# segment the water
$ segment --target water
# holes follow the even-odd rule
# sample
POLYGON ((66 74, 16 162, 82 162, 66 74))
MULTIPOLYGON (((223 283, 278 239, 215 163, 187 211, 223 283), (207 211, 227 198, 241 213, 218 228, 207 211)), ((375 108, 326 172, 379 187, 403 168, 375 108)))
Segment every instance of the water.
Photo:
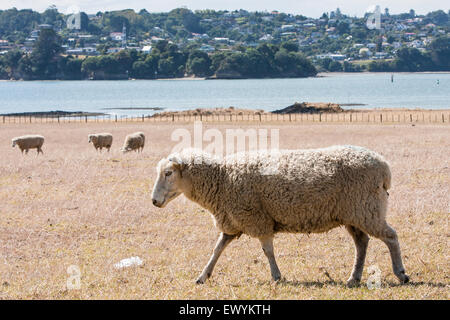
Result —
POLYGON ((289 106, 295 102, 329 102, 345 104, 354 103, 366 104, 362 108, 384 107, 389 108, 405 108, 450 109, 450 73, 422 74, 395 74, 391 83, 391 73, 371 74, 335 74, 317 78, 289 79, 221 80, 204 81, 178 80, 153 81, 149 80, 125 81, 52 81, 14 82, 6 81, 0 82, 0 113, 44 111, 56 110, 102 112, 121 115, 129 115, 154 114, 153 110, 105 110, 109 108, 145 108, 158 107, 167 110, 180 110, 213 107, 228 107, 260 109, 271 111, 289 106))

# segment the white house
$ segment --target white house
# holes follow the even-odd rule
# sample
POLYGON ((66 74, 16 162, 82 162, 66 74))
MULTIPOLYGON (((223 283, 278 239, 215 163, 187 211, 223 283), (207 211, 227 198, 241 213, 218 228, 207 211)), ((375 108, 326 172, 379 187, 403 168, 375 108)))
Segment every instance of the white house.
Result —
POLYGON ((147 54, 151 53, 152 50, 152 46, 150 45, 145 45, 147 46, 143 46, 141 50, 142 52, 147 54))

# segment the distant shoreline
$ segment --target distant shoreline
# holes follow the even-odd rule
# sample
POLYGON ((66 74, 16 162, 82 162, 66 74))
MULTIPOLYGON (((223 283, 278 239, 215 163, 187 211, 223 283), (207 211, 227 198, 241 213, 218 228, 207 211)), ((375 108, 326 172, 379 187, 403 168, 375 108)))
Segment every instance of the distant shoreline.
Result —
POLYGON ((92 80, 88 79, 76 80, 65 80, 61 79, 49 80, 25 80, 21 79, 17 80, 13 79, 4 79, 0 80, 0 82, 32 82, 37 81, 41 82, 78 81, 95 81, 93 82, 102 81, 192 81, 215 80, 253 80, 276 79, 297 79, 318 78, 332 76, 346 75, 345 76, 351 75, 384 74, 404 75, 413 74, 450 74, 450 71, 431 71, 409 72, 374 72, 364 71, 362 72, 319 72, 316 76, 306 77, 278 77, 256 78, 223 78, 201 77, 195 77, 191 76, 175 78, 168 78, 146 79, 133 79, 135 78, 113 80, 109 79, 103 80, 92 80))
POLYGON ((53 118, 60 117, 81 117, 104 116, 109 114, 98 112, 76 111, 65 111, 55 110, 53 111, 46 111, 26 112, 10 113, 0 114, 0 116, 11 117, 25 117, 29 116, 34 117, 55 117, 53 118))
POLYGON ((318 73, 316 77, 336 76, 339 75, 351 75, 370 74, 395 74, 393 75, 400 74, 450 74, 450 71, 431 71, 411 72, 371 72, 366 71, 362 72, 322 72, 318 73))
MULTIPOLYGON (((249 114, 253 115, 264 114, 275 114, 280 110, 264 111, 260 109, 244 108, 235 109, 231 107, 229 108, 215 108, 195 108, 177 111, 169 111, 160 113, 156 113, 150 117, 165 117, 177 115, 211 115, 215 116, 222 115, 238 115, 249 114)), ((0 114, 3 117, 46 117, 50 118, 65 117, 88 117, 107 116, 111 114, 97 112, 65 111, 44 111, 40 112, 29 112, 0 114)), ((368 113, 375 112, 425 112, 440 111, 445 112, 450 111, 450 108, 444 109, 402 108, 354 108, 350 109, 343 109, 337 113, 368 113)), ((327 113, 336 113, 336 111, 325 109, 313 112, 306 110, 298 112, 288 112, 285 114, 295 114, 308 113, 312 114, 327 113)), ((116 110, 153 110, 158 108, 110 108, 116 110)), ((356 107, 364 105, 362 104, 340 104, 342 105, 335 104, 339 106, 352 106, 356 107)), ((325 105, 328 103, 309 103, 315 105, 325 105)), ((163 110, 161 107, 157 110, 163 110)))

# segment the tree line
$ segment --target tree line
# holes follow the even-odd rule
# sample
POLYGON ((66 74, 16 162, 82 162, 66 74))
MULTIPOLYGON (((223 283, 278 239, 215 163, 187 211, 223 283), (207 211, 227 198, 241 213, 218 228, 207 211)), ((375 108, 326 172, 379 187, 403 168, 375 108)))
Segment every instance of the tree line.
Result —
POLYGON ((27 54, 17 50, 10 51, 0 57, 0 78, 4 79, 45 80, 55 79, 76 80, 89 78, 94 79, 126 79, 130 78, 141 79, 171 78, 189 76, 227 78, 301 77, 315 76, 317 72, 313 64, 302 53, 298 52, 297 44, 288 42, 278 45, 265 43, 253 48, 240 47, 232 51, 220 51, 209 55, 194 46, 181 49, 176 45, 165 40, 156 43, 149 54, 143 53, 136 50, 123 50, 117 53, 82 58, 63 54, 60 36, 52 29, 42 29, 31 53, 27 54))
POLYGON ((415 48, 402 48, 397 51, 395 59, 390 61, 372 61, 368 66, 368 71, 375 72, 407 72, 430 71, 450 71, 450 38, 444 36, 436 39, 430 44, 428 52, 422 52, 415 48))
POLYGON ((397 51, 393 59, 374 60, 366 65, 362 64, 353 63, 346 61, 341 62, 333 60, 329 58, 319 59, 316 63, 319 71, 340 72, 359 72, 363 71, 376 72, 411 72, 434 71, 450 71, 450 38, 446 36, 442 36, 433 41, 428 47, 428 51, 424 52, 414 48, 402 48, 397 51))

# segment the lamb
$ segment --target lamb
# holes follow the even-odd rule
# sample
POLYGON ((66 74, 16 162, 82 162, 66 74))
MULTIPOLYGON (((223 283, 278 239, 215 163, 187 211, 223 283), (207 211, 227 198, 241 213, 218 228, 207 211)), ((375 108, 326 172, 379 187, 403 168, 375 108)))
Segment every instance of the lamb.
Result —
POLYGON ((212 156, 199 150, 187 149, 170 155, 159 162, 157 168, 157 177, 152 194, 152 201, 155 206, 162 208, 182 193, 189 199, 197 203, 212 214, 216 226, 221 232, 211 257, 196 282, 201 285, 211 276, 214 267, 222 252, 229 243, 243 234, 258 238, 270 265, 272 280, 277 281, 282 277, 275 259, 273 247, 273 236, 279 232, 302 233, 321 233, 339 226, 344 226, 353 239, 355 246, 355 254, 353 270, 347 282, 348 286, 357 286, 361 279, 369 239, 369 235, 381 239, 389 248, 394 273, 401 283, 407 283, 409 279, 402 263, 400 248, 396 232, 386 221, 388 193, 391 183, 391 174, 388 163, 378 154, 365 148, 353 146, 335 146, 327 148, 304 150, 281 150, 277 152, 253 151, 231 155, 222 158, 212 156))
POLYGON ((37 154, 38 156, 40 151, 43 155, 42 146, 44 142, 44 137, 40 135, 23 135, 25 136, 16 137, 12 139, 12 147, 18 146, 22 153, 23 154, 24 149, 26 154, 28 154, 29 149, 37 149, 37 154))
POLYGON ((124 144, 121 150, 124 153, 128 152, 133 150, 138 152, 142 152, 143 149, 145 144, 145 136, 143 132, 138 132, 131 134, 127 135, 125 139, 124 144))
POLYGON ((106 148, 109 153, 113 141, 113 137, 112 134, 108 133, 98 133, 96 134, 89 134, 88 137, 88 143, 92 142, 96 150, 96 152, 99 148, 102 152, 102 148, 106 148))

